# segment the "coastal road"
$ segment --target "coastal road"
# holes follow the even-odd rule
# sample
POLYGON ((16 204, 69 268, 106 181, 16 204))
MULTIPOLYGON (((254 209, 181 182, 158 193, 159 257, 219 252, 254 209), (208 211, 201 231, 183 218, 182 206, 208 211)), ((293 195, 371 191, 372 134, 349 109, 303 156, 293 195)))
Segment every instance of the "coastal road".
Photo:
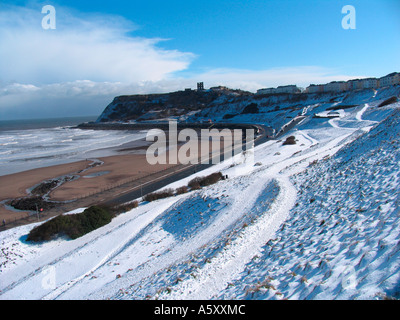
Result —
POLYGON ((305 116, 298 116, 294 118, 290 121, 290 122, 284 125, 276 135, 275 138, 279 138, 281 136, 285 134, 290 130, 292 129, 306 118, 308 118, 305 116))
MULTIPOLYGON (((153 192, 162 188, 170 184, 185 178, 194 174, 194 173, 202 171, 214 165, 213 163, 207 164, 187 165, 156 179, 135 187, 130 190, 126 191, 122 194, 117 196, 111 200, 104 202, 104 204, 113 206, 122 204, 138 199, 147 194, 153 192)), ((269 127, 261 125, 254 125, 255 129, 258 129, 258 134, 255 139, 255 146, 259 145, 267 141, 272 139, 273 133, 273 129, 269 127)), ((223 154, 220 155, 223 157, 223 154)))

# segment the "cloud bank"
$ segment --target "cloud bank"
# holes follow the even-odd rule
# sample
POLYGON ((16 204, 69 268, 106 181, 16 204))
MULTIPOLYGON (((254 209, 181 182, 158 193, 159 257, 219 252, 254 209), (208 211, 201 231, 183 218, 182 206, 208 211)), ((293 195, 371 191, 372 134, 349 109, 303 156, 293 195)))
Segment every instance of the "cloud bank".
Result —
POLYGON ((27 85, 15 83, 0 86, 0 119, 23 119, 33 114, 36 118, 99 115, 115 96, 124 95, 154 93, 163 93, 191 88, 195 88, 198 81, 204 81, 206 88, 222 85, 235 89, 240 89, 254 92, 258 89, 266 87, 275 87, 280 85, 293 84, 305 87, 312 83, 325 83, 337 80, 347 80, 354 78, 336 73, 332 70, 314 67, 301 67, 297 68, 281 68, 260 71, 242 70, 212 70, 185 78, 168 78, 156 81, 139 81, 131 83, 115 82, 97 82, 86 80, 40 85, 27 85))
POLYGON ((79 13, 73 13, 67 8, 57 7, 56 14, 57 28, 53 30, 44 30, 41 23, 44 16, 41 12, 40 6, 36 9, 13 6, 2 6, 0 12, 0 80, 5 81, 12 81, 20 83, 44 84, 82 80, 118 82, 156 81, 166 78, 172 73, 186 69, 195 56, 191 53, 187 53, 176 50, 163 50, 157 46, 163 39, 148 39, 130 36, 135 29, 134 24, 121 17, 102 15, 86 15, 81 18, 79 13))

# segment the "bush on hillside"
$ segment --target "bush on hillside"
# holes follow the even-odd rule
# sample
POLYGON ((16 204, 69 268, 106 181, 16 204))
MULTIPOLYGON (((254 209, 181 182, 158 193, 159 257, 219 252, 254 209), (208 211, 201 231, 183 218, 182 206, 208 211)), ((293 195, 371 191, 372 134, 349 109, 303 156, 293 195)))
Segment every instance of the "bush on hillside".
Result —
POLYGON ((296 141, 294 136, 291 136, 287 138, 283 143, 283 145, 292 145, 296 144, 296 141))
POLYGON ((127 212, 139 206, 139 202, 136 200, 134 201, 117 206, 109 209, 114 215, 119 215, 119 214, 127 212))
POLYGON ((174 191, 171 189, 168 189, 157 192, 151 193, 150 193, 144 196, 143 199, 144 201, 151 202, 157 200, 162 199, 173 196, 174 195, 174 191))
POLYGON ((398 98, 395 96, 392 97, 387 99, 378 105, 378 108, 382 107, 398 102, 398 98))
POLYGON ((27 238, 27 241, 31 241, 35 242, 46 241, 56 238, 57 236, 64 235, 72 239, 76 239, 86 234, 111 222, 113 215, 111 212, 104 208, 96 206, 92 206, 81 213, 68 215, 60 215, 32 229, 27 238))
POLYGON ((252 103, 247 106, 246 106, 242 112, 242 114, 255 114, 259 113, 259 109, 257 104, 256 103, 252 103))
POLYGON ((176 193, 177 195, 184 194, 188 192, 188 188, 185 186, 181 186, 183 187, 180 187, 176 189, 176 193))
POLYGON ((223 176, 221 172, 217 172, 205 177, 202 180, 201 178, 200 184, 202 187, 214 184, 223 179, 223 176))
POLYGON ((195 178, 190 181, 189 180, 188 187, 192 190, 196 190, 201 189, 200 180, 200 178, 195 178))
POLYGON ((223 117, 224 120, 226 120, 234 118, 234 117, 238 115, 236 114, 225 114, 223 117))
POLYGON ((224 177, 222 173, 221 172, 217 172, 209 175, 205 177, 197 177, 191 180, 188 184, 189 187, 193 190, 199 189, 202 187, 203 187, 217 183, 219 181, 224 179, 224 177))

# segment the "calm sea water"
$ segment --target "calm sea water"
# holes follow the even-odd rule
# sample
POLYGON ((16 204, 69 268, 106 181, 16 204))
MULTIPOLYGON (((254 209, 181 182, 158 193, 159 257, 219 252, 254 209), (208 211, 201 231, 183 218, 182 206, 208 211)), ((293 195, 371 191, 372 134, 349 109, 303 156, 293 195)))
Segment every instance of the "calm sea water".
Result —
POLYGON ((104 156, 111 155, 109 148, 119 146, 145 137, 147 133, 141 132, 101 130, 82 130, 74 127, 82 122, 94 121, 96 117, 82 117, 80 118, 44 119, 28 120, 0 121, 0 176, 42 167, 67 163, 92 158, 94 154, 97 156, 104 156))
POLYGON ((86 117, 72 117, 62 118, 40 119, 18 120, 12 120, 4 121, 0 120, 0 131, 19 130, 24 130, 39 129, 60 127, 64 127, 75 126, 82 123, 87 122, 95 121, 97 117, 95 116, 90 116, 86 117))

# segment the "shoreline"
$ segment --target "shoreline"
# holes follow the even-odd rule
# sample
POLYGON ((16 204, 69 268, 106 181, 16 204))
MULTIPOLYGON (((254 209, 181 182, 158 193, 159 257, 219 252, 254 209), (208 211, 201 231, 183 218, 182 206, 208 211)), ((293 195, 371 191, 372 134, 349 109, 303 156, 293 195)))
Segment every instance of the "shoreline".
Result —
MULTIPOLYGON (((6 203, 11 200, 34 197, 29 191, 35 187, 47 181, 52 181, 59 180, 61 184, 49 193, 49 200, 54 201, 71 201, 98 190, 102 190, 112 183, 114 184, 120 180, 124 170, 128 172, 125 178, 134 179, 138 174, 138 172, 132 172, 136 164, 132 165, 128 168, 127 162, 134 163, 142 163, 145 155, 145 150, 150 143, 143 138, 115 146, 94 150, 81 155, 81 159, 72 159, 64 163, 44 166, 30 169, 0 176, 0 227, 4 227, 3 222, 5 219, 6 225, 10 222, 29 217, 34 212, 27 210, 20 210, 13 208, 6 208, 6 203), (100 171, 110 171, 103 177, 95 175, 100 171), (67 176, 75 177, 70 181, 60 181, 67 176), (91 174, 95 176, 91 179, 83 177, 91 174), (76 192, 72 192, 70 185, 77 189, 76 192), (52 192, 56 192, 56 197, 53 198, 52 192), (115 171, 119 172, 117 177, 115 171)), ((136 171, 145 171, 143 168, 136 171)))
POLYGON ((6 209, 3 202, 7 200, 21 198, 29 196, 27 190, 44 181, 71 174, 76 174, 88 168, 91 162, 92 161, 78 161, 71 163, 33 169, 8 175, 0 176, 0 199, 1 203, 0 210, 0 217, 1 221, 6 220, 6 223, 11 220, 18 219, 25 217, 30 213, 27 211, 11 211, 6 209))
MULTIPOLYGON (((137 131, 130 131, 126 133, 122 133, 123 138, 119 141, 119 134, 111 134, 109 139, 107 133, 105 136, 105 141, 103 145, 102 140, 96 141, 97 133, 85 133, 86 130, 80 130, 77 132, 60 133, 60 140, 53 140, 49 146, 45 145, 44 147, 39 144, 35 144, 32 153, 24 148, 17 146, 26 144, 20 136, 23 134, 17 135, 13 133, 8 134, 11 136, 16 135, 17 142, 6 143, 6 145, 11 144, 16 144, 15 157, 12 149, 5 150, 5 157, 0 159, 0 177, 16 173, 42 168, 59 165, 63 165, 95 158, 132 153, 143 153, 143 149, 148 145, 145 132, 137 131), (83 145, 79 143, 80 136, 85 136, 83 145), (75 142, 68 142, 75 140, 75 142)), ((41 133, 41 129, 38 129, 40 139, 52 133, 45 128, 45 134, 41 133)), ((29 132, 27 136, 35 136, 36 132, 29 132)), ((104 138, 102 134, 100 139, 104 138)), ((56 139, 59 132, 57 132, 56 139)), ((7 134, 4 135, 9 138, 7 134)))
MULTIPOLYGON (((0 231, 20 225, 35 222, 36 212, 26 210, 22 211, 8 210, 5 206, 5 200, 33 197, 26 191, 49 180, 58 179, 63 176, 75 176, 72 180, 63 182, 46 195, 49 201, 57 201, 58 203, 55 208, 51 208, 40 214, 40 218, 46 218, 84 207, 109 202, 123 194, 141 186, 155 181, 166 174, 171 175, 183 169, 188 169, 193 165, 173 164, 160 164, 152 165, 147 162, 146 155, 146 149, 152 143, 143 138, 117 146, 96 150, 85 160, 34 169, 8 175, 0 176, 0 221, 6 220, 6 225, 0 224, 0 231), (93 165, 97 161, 101 163, 97 165, 93 165), (20 219, 26 219, 25 223, 20 219), (18 219, 22 221, 17 224, 18 219)), ((200 157, 199 154, 190 156, 200 157)), ((178 144, 178 150, 182 144, 178 144)), ((199 149, 201 149, 200 140, 199 149)))
POLYGON ((0 176, 0 221, 5 220, 6 224, 1 223, 0 230, 5 230, 14 226, 37 222, 37 216, 34 211, 26 210, 19 210, 5 207, 8 202, 17 199, 29 199, 35 196, 28 192, 35 187, 47 181, 60 179, 65 176, 74 176, 74 179, 62 183, 54 189, 48 192, 48 200, 57 202, 56 206, 40 213, 41 218, 46 218, 80 208, 111 201, 121 195, 144 184, 154 181, 167 174, 172 174, 178 170, 192 165, 170 164, 160 164, 152 165, 148 163, 145 152, 135 153, 138 149, 142 151, 147 148, 142 144, 132 143, 128 149, 126 145, 120 155, 107 156, 94 159, 34 169, 8 175, 0 176))
POLYGON ((65 212, 111 200, 141 180, 145 180, 148 177, 175 167, 175 165, 156 165, 152 166, 147 163, 145 155, 130 154, 130 155, 111 156, 100 158, 101 164, 92 167, 93 161, 81 161, 70 164, 53 166, 31 170, 0 177, 0 219, 6 221, 6 225, 2 226, 2 230, 22 219, 27 219, 27 223, 35 222, 36 218, 35 212, 24 210, 7 209, 5 203, 14 199, 28 198, 35 197, 28 193, 29 189, 46 181, 69 175, 77 177, 71 181, 67 181, 49 192, 49 200, 58 203, 55 207, 41 213, 42 218, 65 212))

